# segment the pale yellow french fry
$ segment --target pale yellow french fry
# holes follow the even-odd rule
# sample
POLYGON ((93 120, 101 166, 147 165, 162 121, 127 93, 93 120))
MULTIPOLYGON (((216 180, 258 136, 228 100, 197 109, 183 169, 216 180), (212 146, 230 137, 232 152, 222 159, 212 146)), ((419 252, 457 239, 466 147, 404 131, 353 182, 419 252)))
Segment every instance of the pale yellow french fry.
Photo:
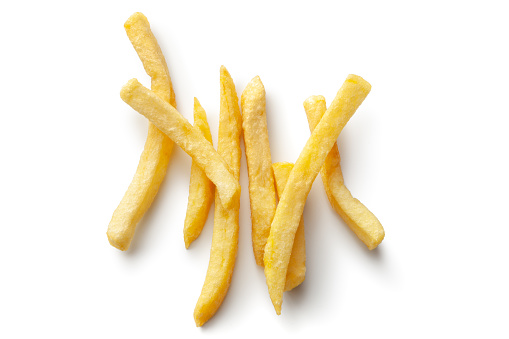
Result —
POLYGON ((251 212, 252 232, 252 241, 255 260, 258 265, 263 266, 263 253, 270 231, 270 227, 276 208, 276 195, 274 183, 266 117, 265 90, 260 78, 257 76, 248 83, 241 96, 242 120, 243 134, 248 172, 249 182, 249 192, 251 212))
MULTIPOLYGON (((144 150, 140 158, 139 164, 133 179, 120 203, 114 212, 108 227, 107 234, 110 244, 121 250, 128 250, 137 224, 150 206, 156 195, 166 173, 167 167, 173 147, 173 142, 150 123, 144 150)), ((147 74, 151 77, 151 87, 155 94, 176 108, 175 96, 166 62, 157 41, 152 33, 148 20, 142 13, 135 13, 125 22, 124 27, 129 38, 143 64, 147 74)))
POLYGON ((234 203, 239 199, 240 193, 240 185, 238 181, 230 171, 229 167, 221 155, 214 149, 212 145, 201 133, 199 129, 192 126, 177 110, 167 103, 162 100, 151 91, 142 85, 135 79, 131 79, 121 90, 120 94, 123 101, 129 105, 135 110, 149 119, 154 125, 171 139, 189 155, 191 156, 194 162, 203 169, 208 178, 214 183, 222 203, 226 208, 236 204, 234 203))
MULTIPOLYGON (((201 326, 214 315, 222 303, 229 288, 237 253, 239 225, 239 213, 240 199, 237 195, 230 207, 223 206, 216 192, 213 235, 209 264, 204 284, 194 311, 194 317, 197 327, 201 326)), ((240 177, 240 168, 241 154, 240 141, 242 130, 242 122, 234 83, 226 68, 222 66, 220 72, 220 87, 221 91, 219 128, 218 133, 218 152, 227 162, 237 182, 240 177)))
MULTIPOLYGON (((210 207, 214 197, 214 185, 209 179, 201 168, 193 161, 191 167, 189 193, 188 203, 184 225, 184 239, 186 249, 199 236, 207 219, 210 207)), ((196 97, 194 100, 194 126, 198 128, 208 141, 212 144, 212 138, 205 111, 200 104, 196 97)))
POLYGON ((315 179, 327 156, 343 128, 370 91, 371 85, 359 76, 349 75, 319 123, 313 131, 290 174, 287 185, 278 204, 271 228, 264 255, 265 273, 269 294, 277 314, 281 314, 281 306, 287 271, 295 236, 303 211, 307 196, 315 179))
MULTIPOLYGON (((303 216, 301 218, 296 232, 287 272, 284 291, 289 291, 302 283, 305 280, 306 266, 305 234, 304 229, 303 216)), ((274 173, 278 196, 282 196, 283 193, 286 186, 289 175, 294 166, 292 163, 286 162, 279 162, 272 165, 274 173)))
MULTIPOLYGON (((380 244, 384 237, 385 233, 381 224, 374 214, 367 209, 360 201, 354 198, 344 184, 344 181, 340 165, 340 154, 336 143, 328 154, 320 172, 325 190, 329 200, 332 206, 350 228, 370 250, 374 249, 380 244)), ((304 106, 307 116, 311 132, 319 122, 326 110, 326 104, 324 96, 311 96, 304 102, 304 106)))

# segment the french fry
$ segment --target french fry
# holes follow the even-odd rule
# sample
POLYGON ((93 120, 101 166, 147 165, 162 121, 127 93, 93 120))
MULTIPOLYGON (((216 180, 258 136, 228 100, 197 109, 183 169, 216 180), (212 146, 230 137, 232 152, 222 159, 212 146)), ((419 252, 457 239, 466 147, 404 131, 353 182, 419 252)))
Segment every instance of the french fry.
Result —
POLYGON ((243 136, 247 163, 249 182, 249 192, 251 212, 253 252, 254 252, 255 260, 258 265, 263 266, 263 253, 270 231, 270 227, 276 208, 276 195, 273 176, 266 117, 265 100, 265 89, 259 77, 257 76, 249 82, 242 94, 241 98, 242 118, 243 136))
MULTIPOLYGON (((301 218, 296 232, 287 272, 284 291, 289 291, 302 283, 305 279, 306 267, 305 263, 306 259, 305 242, 305 236, 303 218, 302 216, 301 218)), ((294 166, 292 163, 284 162, 280 162, 272 164, 277 190, 278 197, 282 195, 286 186, 289 175, 294 166)))
MULTIPOLYGON (((236 195, 230 207, 223 206, 216 192, 213 235, 209 264, 204 284, 194 311, 194 318, 197 326, 200 327, 214 315, 222 303, 229 288, 237 253, 238 242, 240 197, 236 195)), ((220 108, 220 116, 218 136, 218 152, 227 162, 238 183, 240 176, 240 166, 241 154, 240 141, 242 130, 242 123, 235 86, 231 77, 223 65, 220 71, 220 87, 221 91, 220 108)))
MULTIPOLYGON (((107 236, 111 245, 123 251, 129 248, 137 224, 153 202, 162 181, 166 173, 167 167, 173 147, 173 142, 150 123, 146 143, 133 179, 120 203, 114 212, 107 231, 107 236)), ((175 97, 166 61, 152 32, 147 18, 141 13, 135 13, 125 22, 124 26, 127 34, 138 55, 141 60, 146 72, 151 78, 151 87, 155 94, 165 101, 176 107, 175 97)))
POLYGON ((343 128, 370 91, 371 85, 359 76, 349 75, 320 121, 313 131, 297 160, 287 182, 287 186, 278 204, 271 228, 264 255, 265 273, 270 297, 277 314, 281 313, 282 298, 286 280, 287 271, 295 236, 303 211, 305 202, 314 181, 327 156, 343 128))
MULTIPOLYGON (((380 244, 384 237, 385 233, 381 224, 374 214, 370 211, 358 200, 353 197, 345 185, 340 165, 340 155, 336 142, 327 156, 325 161, 320 171, 324 187, 329 200, 333 208, 363 243, 371 250, 375 248, 380 244)), ((325 98, 322 96, 311 96, 304 102, 304 106, 307 116, 311 132, 319 122, 326 110, 325 98)))
MULTIPOLYGON (((193 161, 191 167, 189 194, 187 209, 184 224, 184 239, 186 249, 199 236, 207 219, 210 207, 214 197, 214 185, 209 179, 201 168, 193 161)), ((200 104, 198 99, 194 98, 194 126, 198 128, 207 140, 212 144, 212 138, 205 111, 200 104)))
POLYGON ((192 126, 177 110, 167 103, 162 100, 151 91, 142 85, 135 79, 131 79, 121 90, 120 94, 123 101, 129 105, 135 110, 146 117, 158 128, 171 139, 189 155, 191 156, 194 162, 203 169, 208 178, 216 185, 216 189, 223 205, 227 208, 235 204, 240 195, 240 185, 238 181, 230 171, 228 165, 223 158, 213 147, 211 143, 202 135, 199 129, 192 126))

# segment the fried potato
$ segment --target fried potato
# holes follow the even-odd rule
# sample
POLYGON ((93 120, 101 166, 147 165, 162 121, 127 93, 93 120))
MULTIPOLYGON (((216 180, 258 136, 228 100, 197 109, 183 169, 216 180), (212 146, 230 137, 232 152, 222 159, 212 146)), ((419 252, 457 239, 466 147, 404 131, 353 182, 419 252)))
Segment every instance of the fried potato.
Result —
POLYGON ((277 314, 281 314, 281 306, 287 271, 295 236, 303 211, 305 202, 313 182, 341 131, 350 118, 363 101, 371 89, 371 85, 359 76, 349 75, 317 126, 316 126, 297 160, 288 180, 287 186, 278 204, 271 228, 264 255, 265 273, 269 294, 277 314))
MULTIPOLYGON (((237 254, 239 225, 239 213, 240 199, 237 195, 230 207, 223 206, 216 192, 213 235, 209 264, 204 284, 194 311, 194 317, 197 327, 201 326, 214 315, 222 303, 229 288, 237 254)), ((240 176, 240 167, 241 155, 240 140, 242 132, 242 121, 234 83, 226 68, 222 66, 220 72, 220 115, 218 135, 218 152, 227 162, 238 183, 240 176)))
MULTIPOLYGON (((201 168, 193 161, 191 167, 189 193, 188 203, 184 225, 184 239, 186 249, 199 236, 207 219, 210 207, 214 197, 214 185, 209 179, 201 168)), ((198 99, 194 98, 194 126, 198 128, 206 139, 212 144, 212 138, 205 111, 200 104, 198 99)))
MULTIPOLYGON (((374 214, 367 209, 361 202, 353 197, 345 185, 340 165, 340 154, 336 143, 328 154, 320 172, 325 190, 329 200, 333 208, 341 217, 350 228, 367 247, 371 250, 377 247, 383 239, 385 234, 384 230, 381 224, 374 214)), ((307 116, 311 132, 319 122, 326 110, 325 98, 322 96, 311 96, 304 102, 304 106, 307 116)))
POLYGON ((266 242, 270 232, 270 227, 276 208, 276 195, 273 174, 266 118, 265 97, 265 89, 259 77, 257 76, 249 82, 242 94, 241 98, 243 137, 244 141, 249 181, 249 192, 251 212, 253 251, 257 265, 263 266, 263 253, 266 242))
POLYGON ((207 176, 215 185, 222 203, 226 207, 230 207, 240 197, 240 185, 238 181, 230 171, 229 167, 225 161, 201 133, 199 129, 192 126, 177 110, 167 103, 162 100, 151 91, 142 85, 135 79, 131 79, 121 90, 121 98, 136 111, 145 116, 158 128, 169 137, 191 157, 204 171, 207 176))
MULTIPOLYGON (((304 229, 303 216, 301 218, 296 232, 287 272, 284 291, 289 291, 302 283, 305 279, 306 267, 305 234, 304 229)), ((284 162, 280 162, 272 164, 277 190, 278 197, 282 195, 286 186, 289 175, 294 166, 292 163, 284 162)))
MULTIPOLYGON (((110 244, 123 251, 129 248, 137 224, 153 202, 166 172, 173 146, 173 142, 150 122, 146 143, 133 179, 120 203, 114 212, 108 227, 107 234, 110 244)), ((124 24, 126 32, 131 42, 143 64, 147 74, 151 77, 151 87, 155 94, 176 108, 175 96, 166 62, 157 41, 152 33, 147 18, 141 13, 135 13, 124 24)))

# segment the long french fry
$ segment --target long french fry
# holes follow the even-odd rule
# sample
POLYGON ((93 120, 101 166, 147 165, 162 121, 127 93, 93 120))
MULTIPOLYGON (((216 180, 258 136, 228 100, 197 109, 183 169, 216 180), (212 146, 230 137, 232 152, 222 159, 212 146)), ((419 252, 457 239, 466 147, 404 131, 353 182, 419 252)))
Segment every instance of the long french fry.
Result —
POLYGON ((171 139, 189 155, 204 171, 207 176, 215 185, 222 203, 225 207, 229 207, 237 201, 240 195, 240 185, 238 181, 230 171, 229 167, 221 155, 214 149, 212 145, 201 133, 199 129, 192 126, 177 110, 167 103, 162 100, 151 91, 142 85, 135 79, 131 79, 121 90, 121 98, 136 111, 145 116, 158 128, 171 139))
MULTIPOLYGON (((237 253, 239 225, 239 213, 240 199, 237 195, 230 207, 223 206, 216 192, 213 235, 209 264, 204 284, 194 311, 194 317, 197 327, 201 326, 214 315, 222 303, 229 288, 237 253)), ((240 140, 242 131, 240 110, 234 83, 226 68, 222 66, 220 72, 220 87, 221 91, 219 128, 218 135, 218 152, 227 162, 237 182, 240 177, 240 165, 241 155, 240 140)))
MULTIPOLYGON (((189 193, 188 203, 184 225, 184 239, 186 249, 199 236, 207 219, 210 207, 214 197, 214 185, 209 179, 201 168, 193 161, 191 167, 189 193)), ((198 128, 208 141, 212 144, 212 138, 205 111, 200 104, 198 99, 194 98, 194 126, 198 128)))
MULTIPOLYGON (((332 206, 350 228, 370 250, 376 248, 384 238, 385 233, 381 224, 374 214, 370 211, 358 200, 353 197, 345 185, 340 165, 340 156, 337 144, 336 142, 327 156, 325 161, 320 171, 324 187, 329 200, 332 206)), ((304 106, 307 116, 311 132, 319 122, 326 110, 326 104, 324 96, 311 96, 304 102, 304 106)))
POLYGON ((266 117, 265 100, 265 89, 259 77, 257 76, 249 82, 242 94, 241 98, 242 118, 243 136, 247 163, 249 182, 249 192, 251 212, 252 232, 252 241, 255 260, 258 265, 263 266, 263 253, 270 231, 270 227, 276 208, 276 193, 274 183, 266 117))
POLYGON ((319 123, 313 131, 305 146, 296 162, 288 180, 287 186, 278 204, 271 228, 264 255, 265 273, 269 294, 277 314, 281 314, 281 306, 287 271, 295 235, 304 207, 307 196, 315 179, 327 156, 343 128, 370 91, 371 85, 359 76, 349 75, 319 123))
MULTIPOLYGON (((145 146, 133 179, 120 203, 114 212, 108 227, 107 234, 110 244, 121 250, 128 250, 137 224, 153 202, 162 181, 166 173, 167 167, 173 147, 173 142, 156 128, 153 124, 149 123, 149 128, 145 146)), ((131 42, 143 64, 147 74, 151 77, 151 88, 161 99, 176 107, 175 97, 166 61, 152 32, 147 18, 141 13, 135 13, 124 24, 126 32, 131 42)))
MULTIPOLYGON (((287 272, 284 291, 289 291, 302 283, 305 279, 306 265, 305 234, 304 229, 303 216, 301 218, 296 232, 287 272)), ((292 163, 284 162, 279 162, 272 165, 274 173, 278 196, 282 196, 288 180, 290 173, 294 166, 292 163)))

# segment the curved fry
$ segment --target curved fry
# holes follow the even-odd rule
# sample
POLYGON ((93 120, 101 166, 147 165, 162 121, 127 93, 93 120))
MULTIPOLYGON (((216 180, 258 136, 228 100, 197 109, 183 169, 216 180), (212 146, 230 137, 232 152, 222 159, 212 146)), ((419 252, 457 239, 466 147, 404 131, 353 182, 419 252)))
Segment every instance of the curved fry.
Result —
MULTIPOLYGON (((194 311, 194 318, 197 326, 200 327, 214 315, 222 303, 229 288, 237 253, 239 225, 239 213, 240 197, 237 195, 230 207, 223 206, 216 192, 213 235, 209 264, 204 284, 194 311)), ((222 66, 220 72, 221 91, 219 129, 218 134, 218 152, 227 162, 237 182, 240 177, 240 165, 241 155, 240 140, 242 131, 240 111, 234 83, 226 68, 222 66)))
MULTIPOLYGON (((173 142, 150 123, 146 143, 133 179, 120 203, 114 212, 108 227, 107 234, 110 244, 123 251, 128 249, 135 231, 136 225, 151 205, 157 193, 161 183, 166 173, 167 167, 173 148, 173 142)), ((163 100, 176 107, 175 96, 166 62, 157 41, 151 31, 147 18, 141 13, 135 13, 124 24, 125 30, 143 65, 147 74, 151 77, 151 86, 153 91, 163 100)))
MULTIPOLYGON (((374 214, 370 211, 358 200, 353 197, 345 185, 340 165, 340 155, 336 142, 329 153, 320 171, 324 187, 329 200, 333 208, 363 243, 371 250, 377 247, 383 239, 385 234, 383 227, 374 214)), ((322 96, 311 96, 304 102, 304 106, 307 116, 311 132, 319 122, 326 110, 325 98, 322 96)))
POLYGON ((242 119, 243 135, 248 172, 249 182, 249 192, 251 212, 253 252, 254 252, 255 260, 258 265, 263 266, 263 254, 267 239, 270 232, 270 227, 276 208, 276 194, 274 182, 267 126, 265 103, 265 89, 258 75, 250 81, 244 90, 241 97, 242 119))
POLYGON ((349 75, 318 125, 316 126, 298 158, 288 180, 287 186, 278 204, 271 228, 264 255, 265 273, 269 293, 277 314, 281 314, 281 306, 287 271, 295 235, 304 207, 305 201, 313 183, 328 154, 343 128, 370 91, 371 85, 359 76, 349 75))
MULTIPOLYGON (((210 207, 214 197, 214 184, 208 178, 203 170, 193 161, 192 163, 190 176, 189 195, 187 209, 184 224, 184 239, 186 249, 199 236, 207 219, 210 207)), ((206 139, 212 144, 212 138, 205 111, 200 104, 198 99, 194 98, 194 126, 198 128, 206 139)))
MULTIPOLYGON (((288 291, 300 285, 305 280, 306 266, 305 234, 303 218, 302 215, 296 232, 287 272, 284 291, 288 291)), ((277 162, 272 165, 277 189, 278 196, 282 196, 283 193, 286 186, 289 175, 294 166, 292 163, 286 162, 277 162)))

